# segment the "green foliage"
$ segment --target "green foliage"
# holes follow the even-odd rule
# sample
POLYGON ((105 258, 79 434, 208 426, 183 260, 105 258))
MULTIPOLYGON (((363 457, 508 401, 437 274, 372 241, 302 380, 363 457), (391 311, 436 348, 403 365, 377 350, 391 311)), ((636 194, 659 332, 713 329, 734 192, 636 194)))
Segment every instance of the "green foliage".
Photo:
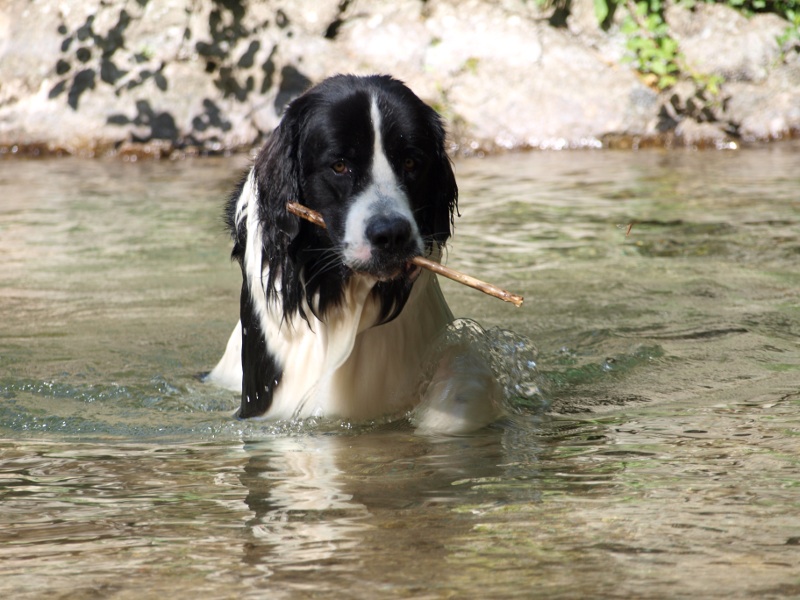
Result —
POLYGON ((682 0, 683 3, 690 6, 701 1, 708 3, 721 3, 738 10, 747 16, 758 13, 774 13, 791 21, 787 14, 790 12, 797 12, 800 8, 800 0, 698 0, 682 0))
POLYGON ((608 0, 594 0, 594 8, 598 23, 603 24, 606 20, 610 13, 610 9, 608 0))
POLYGON ((787 8, 784 16, 789 22, 789 24, 782 34, 777 39, 778 44, 785 51, 788 46, 795 46, 800 52, 800 7, 787 8))
POLYGON ((660 0, 642 0, 634 4, 633 0, 628 0, 626 6, 629 11, 623 21, 621 30, 626 35, 627 41, 626 45, 631 54, 630 59, 638 71, 660 89, 664 89, 674 85, 681 71, 678 43, 670 34, 668 26, 663 17, 663 6, 660 0))
MULTIPOLYGON (((594 0, 595 15, 600 25, 607 25, 610 18, 619 7, 626 11, 620 28, 626 39, 626 46, 630 54, 628 59, 648 83, 662 90, 675 85, 680 77, 687 77, 693 80, 703 92, 716 97, 723 80, 720 76, 697 73, 687 66, 680 52, 679 44, 672 36, 664 18, 665 0, 594 0)), ((777 40, 781 47, 794 46, 800 51, 800 0, 722 0, 721 2, 747 15, 758 13, 772 12, 788 20, 789 24, 784 32, 777 40)), ((720 0, 677 0, 689 8, 700 2, 720 2, 720 0)), ((547 0, 539 0, 543 5, 547 0)))

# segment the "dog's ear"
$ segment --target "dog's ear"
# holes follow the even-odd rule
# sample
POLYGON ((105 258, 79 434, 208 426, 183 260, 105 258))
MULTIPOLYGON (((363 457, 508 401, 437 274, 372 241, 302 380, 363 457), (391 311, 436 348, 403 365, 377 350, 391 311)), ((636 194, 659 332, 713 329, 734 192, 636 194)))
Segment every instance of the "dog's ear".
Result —
POLYGON ((434 162, 432 166, 431 177, 432 187, 430 197, 431 206, 427 216, 431 221, 432 229, 431 234, 434 241, 440 245, 444 244, 451 235, 454 222, 454 217, 458 209, 458 189, 452 165, 445 149, 445 130, 441 119, 433 109, 429 108, 429 113, 428 117, 431 131, 433 131, 435 141, 434 162))
POLYGON ((285 204, 290 201, 301 202, 299 185, 300 177, 299 150, 299 136, 300 124, 294 102, 289 108, 278 126, 273 132, 255 160, 254 168, 264 240, 264 247, 271 256, 284 254, 290 242, 299 233, 299 219, 288 212, 285 204))
POLYGON ((458 190, 452 165, 443 147, 435 173, 436 184, 435 189, 436 199, 434 213, 434 239, 440 245, 445 243, 452 233, 454 218, 458 210, 458 190))
POLYGON ((301 304, 302 284, 296 261, 296 241, 303 227, 298 217, 288 212, 286 205, 290 201, 305 203, 302 186, 301 147, 303 129, 314 100, 308 93, 299 97, 289 105, 283 117, 256 159, 254 169, 258 198, 262 237, 262 264, 269 264, 269 272, 265 287, 268 296, 275 295, 280 280, 282 304, 286 314, 292 314, 301 304))

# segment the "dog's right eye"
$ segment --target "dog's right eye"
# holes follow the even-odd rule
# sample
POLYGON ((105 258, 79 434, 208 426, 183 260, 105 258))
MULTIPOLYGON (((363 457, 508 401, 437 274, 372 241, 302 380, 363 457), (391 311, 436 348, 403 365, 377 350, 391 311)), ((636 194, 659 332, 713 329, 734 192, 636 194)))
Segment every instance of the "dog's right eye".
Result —
POLYGON ((349 169, 346 163, 342 160, 338 160, 331 165, 331 167, 336 174, 341 175, 347 173, 349 169))

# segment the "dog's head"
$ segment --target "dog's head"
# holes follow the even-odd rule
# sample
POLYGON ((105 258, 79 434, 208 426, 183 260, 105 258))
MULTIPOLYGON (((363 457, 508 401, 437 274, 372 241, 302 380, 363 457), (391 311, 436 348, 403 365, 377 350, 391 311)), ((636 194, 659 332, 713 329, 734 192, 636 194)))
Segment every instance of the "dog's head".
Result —
MULTIPOLYGON (((381 300, 383 321, 393 318, 403 308, 416 273, 407 267, 407 260, 442 245, 450 235, 457 196, 455 178, 444 148, 444 128, 438 115, 403 84, 387 76, 335 76, 313 88, 290 104, 281 122, 255 161, 255 173, 262 235, 263 265, 270 268, 265 292, 270 296, 279 286, 284 315, 301 314, 303 299, 318 317, 341 301, 344 283, 353 276, 366 275, 377 280, 374 290, 381 300), (328 228, 324 230, 287 213, 286 203, 293 200, 322 213, 328 228)), ((233 232, 241 249, 247 232, 241 226, 233 232)))

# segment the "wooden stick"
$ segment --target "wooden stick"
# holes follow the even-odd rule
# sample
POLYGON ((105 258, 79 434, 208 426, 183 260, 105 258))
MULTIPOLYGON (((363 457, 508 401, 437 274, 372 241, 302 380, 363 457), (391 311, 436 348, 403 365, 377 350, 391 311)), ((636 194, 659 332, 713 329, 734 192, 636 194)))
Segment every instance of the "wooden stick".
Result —
MULTIPOLYGON (((523 297, 509 292, 492 284, 484 282, 473 277, 445 266, 437 262, 421 256, 414 256, 409 262, 455 281, 471 287, 489 295, 511 303, 518 307, 523 304, 523 297)), ((287 202, 288 211, 321 227, 327 227, 321 214, 295 202, 287 202)))

